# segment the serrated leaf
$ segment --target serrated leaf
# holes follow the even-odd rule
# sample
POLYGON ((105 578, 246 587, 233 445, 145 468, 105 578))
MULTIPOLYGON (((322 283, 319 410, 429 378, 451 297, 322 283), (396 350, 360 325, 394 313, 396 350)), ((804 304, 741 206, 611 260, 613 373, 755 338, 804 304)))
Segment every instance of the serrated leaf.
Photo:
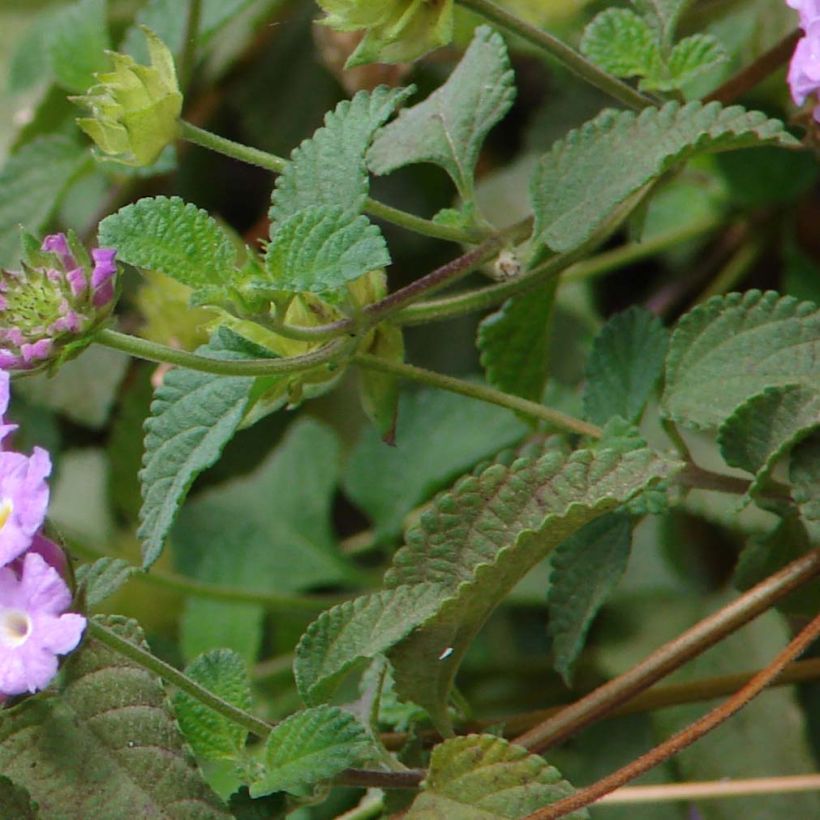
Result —
POLYGON ((590 238, 616 208, 644 186, 678 164, 700 153, 743 148, 767 144, 794 146, 796 142, 780 121, 768 119, 765 114, 733 106, 725 108, 715 102, 707 104, 692 102, 685 105, 671 102, 658 109, 651 107, 639 113, 607 110, 554 145, 540 161, 532 178, 531 193, 535 214, 534 240, 559 252, 572 250, 590 238))
POLYGON ((272 224, 272 236, 276 225, 303 209, 318 206, 342 206, 347 214, 352 216, 361 212, 369 191, 369 182, 365 155, 375 132, 413 91, 413 87, 404 89, 392 89, 382 86, 371 92, 360 91, 352 99, 340 102, 334 110, 325 116, 324 125, 292 152, 290 160, 276 182, 269 214, 272 224))
POLYGON ((110 66, 105 52, 110 46, 107 28, 107 0, 79 0, 57 11, 48 25, 46 40, 49 60, 58 83, 69 92, 84 93, 95 81, 94 73, 106 71, 110 66))
POLYGON ((5 776, 0 775, 0 816, 13 820, 37 820, 36 804, 32 803, 30 796, 25 789, 15 784, 5 776))
POLYGON ((539 457, 518 458, 508 466, 500 461, 458 481, 451 491, 440 495, 417 527, 407 533, 407 545, 398 551, 384 581, 390 587, 430 582, 441 587, 441 604, 436 614, 391 651, 399 694, 425 707, 444 732, 450 727, 446 704, 451 684, 468 646, 488 616, 515 584, 556 546, 593 519, 617 507, 677 470, 680 466, 645 448, 624 453, 611 450, 579 450, 569 455, 549 450, 539 457))
POLYGON ((530 292, 512 298, 505 302, 501 309, 481 322, 478 333, 478 347, 481 353, 481 364, 485 369, 488 382, 502 391, 515 394, 534 401, 541 401, 548 374, 551 320, 558 280, 556 279, 534 293, 530 292))
POLYGON ((603 69, 619 77, 650 76, 656 73, 661 63, 661 58, 656 39, 656 33, 645 19, 629 9, 611 8, 599 13, 587 26, 580 44, 580 49, 583 54, 603 69))
POLYGON ((187 286, 198 288, 230 284, 236 275, 237 250, 230 237, 205 211, 179 198, 161 196, 141 199, 104 219, 98 227, 99 245, 118 249, 118 260, 141 268, 160 272, 187 286))
POLYGON ((697 429, 718 427, 739 405, 768 388, 793 384, 815 389, 820 379, 820 307, 772 292, 749 291, 714 298, 684 316, 673 333, 666 365, 666 383, 662 404, 665 415, 678 422, 697 429))
POLYGON ((251 797, 260 797, 278 791, 297 792, 306 787, 327 779, 347 768, 360 762, 370 752, 371 742, 364 728, 352 714, 331 706, 321 706, 295 713, 272 729, 266 744, 263 759, 265 773, 250 785, 251 797))
MULTIPOLYGON (((573 793, 573 787, 562 778, 560 773, 542 758, 493 735, 469 735, 444 741, 434 748, 427 775, 422 785, 422 790, 405 816, 409 820, 518 820, 573 793)), ((589 817, 585 809, 565 815, 575 820, 589 817)))
POLYGON ((79 588, 83 591, 87 606, 93 608, 113 594, 129 580, 138 570, 134 565, 123 559, 108 557, 103 557, 90 564, 85 564, 79 567, 76 572, 76 578, 79 588))
POLYGON ((632 528, 629 515, 619 512, 602 516, 592 521, 558 546, 552 557, 548 605, 549 611, 548 630, 553 642, 554 666, 570 687, 575 662, 584 645, 587 632, 593 620, 616 586, 626 568, 630 552, 632 528))
MULTIPOLYGON (((5 710, 0 725, 0 770, 29 792, 41 817, 82 820, 94 817, 159 817, 177 820, 194 817, 203 820, 227 820, 230 816, 204 782, 186 752, 161 683, 153 674, 95 640, 88 638, 69 659, 59 693, 29 699, 13 709, 5 710)), ((139 645, 144 639, 135 622, 120 618, 100 620, 123 638, 139 645)))
POLYGON ((792 454, 789 469, 789 478, 793 486, 793 498, 800 508, 801 514, 814 531, 815 537, 820 536, 820 434, 815 433, 796 447, 792 454))
POLYGON ((40 233, 55 211, 68 187, 92 162, 88 152, 71 139, 58 135, 48 135, 32 140, 9 158, 0 172, 0 266, 13 266, 18 260, 20 224, 32 233, 40 233))
MULTIPOLYGON (((174 698, 174 707, 181 729, 196 756, 207 759, 233 759, 239 756, 244 748, 248 733, 246 729, 211 709, 184 692, 178 691, 174 698)), ((228 703, 246 711, 250 710, 252 703, 249 677, 246 665, 240 656, 228 649, 217 649, 201 655, 185 668, 185 674, 228 703)))
POLYGON ((277 227, 265 254, 265 267, 270 277, 270 284, 278 290, 297 293, 305 291, 324 292, 340 288, 366 273, 390 265, 390 257, 385 241, 378 227, 363 216, 352 217, 346 208, 338 206, 320 206, 303 209, 287 219, 277 227))
POLYGON ((681 40, 671 51, 665 67, 666 78, 653 78, 643 83, 642 88, 667 91, 681 88, 693 79, 728 60, 728 54, 722 45, 714 36, 705 34, 696 34, 681 40))
POLYGON ((679 19, 683 11, 691 0, 632 0, 633 4, 651 25, 656 29, 661 40, 665 45, 670 42, 679 19))
MULTIPOLYGON (((178 509, 195 477, 217 460, 225 444, 232 438, 240 423, 255 380, 249 377, 228 377, 176 368, 167 373, 152 402, 150 415, 145 424, 145 450, 140 478, 143 498, 138 536, 141 540, 144 566, 150 566, 159 556, 178 509)), ((221 348, 222 340, 215 338, 209 345, 200 349, 198 353, 219 358, 239 360, 251 357, 238 351, 221 348)))
POLYGON ((412 586, 403 586, 347 601, 322 613, 308 628, 297 646, 294 664, 294 675, 300 694, 307 704, 313 704, 329 698, 340 679, 360 661, 373 658, 385 652, 434 614, 439 604, 440 591, 432 584, 419 584, 412 586))
POLYGON ((597 424, 604 424, 616 415, 632 423, 638 420, 661 375, 668 345, 669 334, 658 318, 643 308, 634 306, 611 318, 596 337, 587 367, 587 378, 584 393, 584 417, 597 424))
POLYGON ((432 162, 444 168, 454 181, 462 198, 468 201, 472 199, 475 167, 483 141, 493 125, 502 119, 511 106, 515 95, 514 78, 503 39, 489 28, 484 25, 476 30, 472 43, 462 59, 445 84, 418 105, 402 111, 396 120, 382 129, 376 136, 368 154, 369 167, 377 174, 385 174, 409 164, 421 162, 432 162))

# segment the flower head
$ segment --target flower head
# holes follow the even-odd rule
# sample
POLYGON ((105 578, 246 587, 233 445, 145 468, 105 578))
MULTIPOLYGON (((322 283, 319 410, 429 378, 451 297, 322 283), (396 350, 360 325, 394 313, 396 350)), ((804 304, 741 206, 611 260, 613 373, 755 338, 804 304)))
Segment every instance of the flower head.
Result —
POLYGON ((21 271, 0 271, 0 368, 7 370, 31 370, 68 356, 71 350, 85 345, 90 333, 109 315, 114 303, 116 273, 115 250, 103 248, 92 250, 90 257, 73 235, 55 234, 46 237, 39 249, 28 237, 26 254, 21 271))
POLYGON ((26 554, 19 575, 9 566, 0 569, 0 696, 7 696, 35 692, 45 687, 57 672, 58 664, 57 657, 74 649, 78 644, 86 625, 86 619, 78 614, 65 612, 71 602, 71 593, 59 573, 38 554, 31 552, 26 554))
POLYGON ((109 54, 113 64, 113 71, 96 75, 98 83, 85 94, 72 100, 89 109, 92 116, 78 119, 77 123, 94 141, 102 152, 125 164, 136 166, 146 166, 155 162, 164 148, 175 139, 183 100, 179 89, 172 55, 160 38, 149 29, 140 27, 147 41, 150 58, 150 66, 137 64, 131 56, 113 52, 109 54))
MULTIPOLYGON (((807 98, 814 96, 816 100, 820 91, 820 0, 786 0, 787 4, 798 11, 801 25, 806 35, 800 39, 793 54, 788 73, 788 81, 793 99, 797 105, 803 105, 807 98)), ((814 119, 820 123, 820 103, 813 110, 814 119)))

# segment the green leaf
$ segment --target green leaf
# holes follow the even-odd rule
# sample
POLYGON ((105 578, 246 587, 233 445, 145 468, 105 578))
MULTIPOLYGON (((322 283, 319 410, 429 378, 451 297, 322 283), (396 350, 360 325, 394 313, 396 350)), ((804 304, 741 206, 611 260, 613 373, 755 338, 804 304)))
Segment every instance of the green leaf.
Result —
POLYGON ((515 95, 514 78, 503 39, 489 28, 484 25, 476 30, 472 43, 447 82, 420 104, 401 112, 398 118, 378 132, 368 155, 369 166, 376 174, 385 174, 411 163, 430 162, 442 166, 454 181, 462 198, 468 201, 472 199, 475 167, 483 141, 490 130, 509 110, 515 95))
POLYGON ((644 83, 643 88, 666 91, 681 88, 693 79, 728 60, 728 55, 722 44, 713 35, 697 34, 686 38, 677 43, 669 56, 666 66, 668 78, 665 82, 659 81, 644 83))
POLYGON ((683 11, 692 0, 632 0, 633 4, 658 33, 661 42, 666 45, 670 43, 679 19, 683 11))
POLYGON ((458 481, 450 491, 439 496, 416 528, 407 533, 407 545, 398 551, 384 581, 390 587, 430 582, 441 586, 441 605, 435 616, 399 644, 389 655, 395 667, 398 693, 426 708, 443 732, 449 727, 446 702, 454 676, 469 645, 490 613, 523 576, 555 547, 587 523, 622 504, 669 475, 680 466, 645 448, 624 453, 612 450, 578 450, 569 455, 549 450, 539 457, 516 458, 510 465, 498 462, 458 481))
POLYGON ((141 199, 103 220, 99 226, 99 245, 118 249, 118 260, 144 269, 158 271, 190 287, 199 288, 211 285, 229 284, 236 276, 236 248, 228 234, 203 210, 176 197, 159 197, 141 199))
POLYGON ((611 318, 596 337, 587 367, 587 378, 584 394, 584 411, 586 418, 597 424, 603 424, 616 415, 630 422, 637 422, 661 375, 668 344, 668 332, 658 318, 642 307, 634 306, 611 318))
POLYGON ((16 785, 5 776, 0 775, 0 816, 13 820, 37 820, 36 804, 32 803, 30 796, 24 788, 16 785))
POLYGON ((400 399, 395 447, 385 446, 374 429, 366 429, 347 461, 344 479, 344 488, 349 497, 367 513, 375 526, 377 540, 391 539, 401 533, 405 517, 410 511, 455 477, 501 449, 521 439, 529 428, 508 410, 440 391, 422 390, 403 394, 400 399))
MULTIPOLYGON (((228 377, 176 368, 167 373, 152 402, 150 415, 145 424, 145 450, 140 478, 143 498, 138 535, 142 542, 144 567, 150 566, 159 556, 177 511, 196 476, 216 461, 225 445, 234 435, 242 419, 254 381, 248 377, 228 377)), ((208 346, 199 349, 198 353, 219 358, 240 360, 249 356, 222 347, 222 337, 215 337, 208 346)))
POLYGON ((300 694, 307 704, 313 704, 329 698, 344 675, 359 662, 381 655, 434 614, 439 604, 439 590, 432 584, 418 584, 413 586, 403 586, 347 601, 322 613, 308 628, 297 646, 294 664, 294 675, 300 694))
POLYGON ((684 316, 672 336, 666 367, 666 383, 662 404, 665 415, 677 422, 696 429, 717 428, 739 405, 770 387, 798 384, 815 389, 820 379, 820 310, 816 305, 772 292, 749 291, 714 298, 684 316))
POLYGON ((481 353, 481 364, 485 369, 488 383, 507 393, 512 393, 537 402, 541 400, 548 375, 551 320, 558 280, 556 279, 534 293, 530 292, 511 298, 496 312, 480 323, 478 334, 478 347, 481 353))
POLYGON ((25 145, 7 160, 0 173, 0 266, 12 266, 17 262, 19 249, 19 225, 37 235, 44 229, 71 183, 89 167, 91 161, 88 152, 71 139, 58 135, 50 135, 37 138, 25 145))
POLYGON ((413 91, 413 87, 405 89, 392 89, 382 86, 371 92, 360 91, 352 99, 340 102, 334 110, 325 116, 324 125, 292 152, 290 160, 281 175, 277 178, 269 214, 272 224, 281 223, 299 211, 314 206, 342 206, 349 217, 360 213, 369 192, 369 183, 365 155, 375 132, 413 91))
MULTIPOLYGON (((400 392, 400 379, 396 376, 362 368, 359 373, 360 396, 363 409, 378 431, 383 441, 389 444, 394 444, 400 392)), ((404 339, 402 329, 398 326, 384 322, 375 328, 373 338, 365 352, 395 363, 402 363, 404 359, 404 339)))
POLYGON ((362 761, 370 752, 371 742, 363 726, 349 713, 333 706, 321 706, 295 713, 273 729, 266 742, 263 760, 266 772, 250 785, 251 797, 259 797, 278 791, 298 792, 362 761))
POLYGON ((109 70, 109 61, 105 53, 110 46, 107 28, 107 0, 79 0, 58 11, 49 22, 46 38, 49 58, 58 83, 69 92, 82 93, 95 83, 94 73, 109 70))
POLYGON ((531 193, 536 219, 533 237, 536 241, 560 252, 572 250, 588 240, 606 221, 614 209, 647 184, 677 165, 700 153, 770 144, 793 146, 797 143, 780 121, 768 119, 764 114, 733 106, 724 108, 717 103, 692 102, 683 106, 672 101, 659 109, 650 107, 639 113, 607 110, 554 145, 540 161, 532 180, 531 193))
POLYGON ((90 564, 85 564, 79 567, 76 572, 76 578, 79 589, 84 593, 86 605, 90 608, 95 607, 118 590, 138 571, 136 567, 124 559, 108 557, 103 557, 90 564))
POLYGON ((632 530, 630 516, 619 512, 602 516, 592 521, 558 546, 552 557, 548 602, 549 610, 548 631, 553 641, 554 665, 570 687, 574 665, 585 643, 587 632, 597 613, 609 597, 625 571, 630 552, 632 530))
POLYGON ((804 519, 815 533, 815 539, 820 535, 820 435, 815 433, 796 447, 792 454, 789 469, 789 477, 793 487, 793 497, 799 508, 804 519))
MULTIPOLYGON (((0 725, 0 769, 36 800, 40 817, 82 820, 93 817, 128 817, 197 818, 203 820, 227 820, 230 816, 204 782, 186 752, 161 683, 153 674, 88 637, 80 648, 68 659, 59 693, 28 699, 15 708, 5 710, 0 725)), ((135 622, 113 617, 102 621, 124 638, 140 645, 144 640, 135 622)))
MULTIPOLYGON (((409 820, 518 820, 573 793, 575 789, 561 777, 559 772, 542 758, 493 735, 469 735, 444 741, 434 748, 428 772, 420 793, 405 816, 409 820)), ((585 809, 565 815, 572 820, 580 820, 589 816, 585 809)))
MULTIPOLYGON (((244 748, 248 733, 246 729, 211 709, 184 692, 178 691, 174 698, 174 706, 181 730, 197 756, 206 759, 233 759, 239 756, 244 748)), ((186 675, 228 703, 246 711, 250 710, 252 705, 250 682, 246 665, 240 656, 228 649, 218 649, 199 656, 184 669, 186 675)))
MULTIPOLYGON (((270 277, 269 281, 277 290, 297 293, 305 291, 324 292, 340 288, 366 273, 390 265, 390 256, 381 231, 364 216, 352 217, 345 207, 320 206, 303 209, 286 220, 276 228, 266 252, 265 267, 270 277)), ((253 289, 255 282, 250 281, 249 286, 253 289)))
POLYGON ((631 10, 620 8, 610 8, 598 14, 587 26, 580 44, 580 50, 588 58, 606 71, 620 77, 653 76, 658 70, 661 62, 656 33, 645 19, 631 10))

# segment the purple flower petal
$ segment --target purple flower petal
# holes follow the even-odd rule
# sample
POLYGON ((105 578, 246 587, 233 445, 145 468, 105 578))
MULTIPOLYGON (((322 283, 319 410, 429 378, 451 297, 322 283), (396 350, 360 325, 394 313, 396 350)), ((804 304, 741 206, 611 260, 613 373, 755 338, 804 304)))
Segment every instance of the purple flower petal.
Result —
POLYGON ((63 265, 66 269, 76 268, 77 264, 70 250, 66 236, 61 233, 49 235, 44 238, 41 248, 43 251, 57 254, 60 258, 63 265))
POLYGON ((15 452, 0 452, 0 564, 5 565, 27 549, 44 521, 50 491, 45 481, 51 470, 51 464, 48 452, 36 447, 30 458, 15 452))

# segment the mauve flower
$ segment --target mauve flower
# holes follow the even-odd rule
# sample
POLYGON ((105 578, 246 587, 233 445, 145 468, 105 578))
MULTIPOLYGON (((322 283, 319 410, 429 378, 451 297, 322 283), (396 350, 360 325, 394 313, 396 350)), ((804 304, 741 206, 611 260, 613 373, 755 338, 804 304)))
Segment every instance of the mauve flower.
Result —
POLYGON ((17 424, 6 424, 4 417, 8 406, 10 395, 9 387, 10 383, 10 375, 5 371, 0 369, 0 443, 10 433, 17 429, 17 424))
POLYGON ((86 625, 86 619, 78 614, 65 612, 71 602, 71 593, 57 571, 38 554, 30 552, 25 556, 19 576, 11 567, 0 568, 0 697, 36 692, 45 687, 56 674, 58 667, 57 656, 66 654, 78 645, 86 625))
POLYGON ((19 453, 6 451, 0 452, 0 565, 6 565, 28 549, 44 521, 49 497, 49 490, 45 480, 51 471, 51 462, 48 452, 36 446, 31 457, 19 453))
MULTIPOLYGON (((801 26, 805 33, 796 46, 789 68, 787 77, 793 99, 796 104, 802 106, 808 97, 819 95, 820 89, 820 0, 786 0, 788 4, 799 12, 801 26)), ((814 119, 820 122, 820 104, 816 104, 813 110, 814 119)))

